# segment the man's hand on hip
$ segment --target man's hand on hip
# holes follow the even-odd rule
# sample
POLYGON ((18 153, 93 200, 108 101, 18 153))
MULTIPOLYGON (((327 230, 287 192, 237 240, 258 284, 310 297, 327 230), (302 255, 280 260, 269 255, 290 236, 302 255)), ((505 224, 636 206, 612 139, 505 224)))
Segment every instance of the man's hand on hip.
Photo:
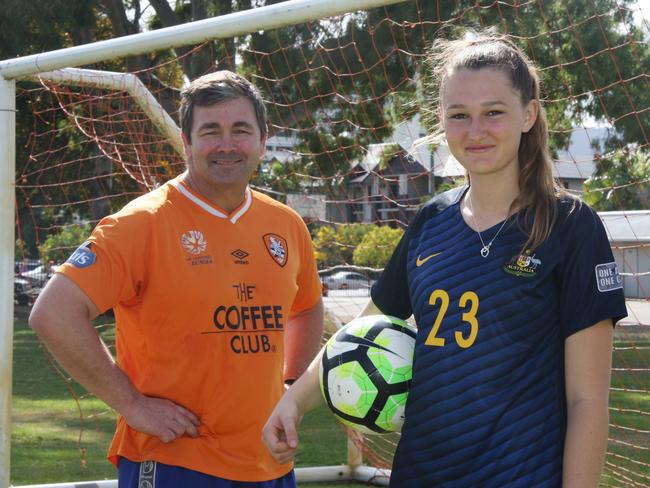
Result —
POLYGON ((194 438, 199 436, 198 428, 200 421, 198 417, 185 408, 165 399, 142 395, 129 407, 128 411, 121 412, 125 420, 130 427, 141 432, 158 437, 163 443, 169 443, 184 435, 194 438))

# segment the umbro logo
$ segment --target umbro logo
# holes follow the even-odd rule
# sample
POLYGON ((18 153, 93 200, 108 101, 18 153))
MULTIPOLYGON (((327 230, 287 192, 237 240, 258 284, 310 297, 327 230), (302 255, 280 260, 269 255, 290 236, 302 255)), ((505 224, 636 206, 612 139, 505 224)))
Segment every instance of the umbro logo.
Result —
POLYGON ((419 255, 416 260, 416 267, 420 267, 421 266, 431 259, 441 254, 442 254, 442 252, 438 252, 429 255, 423 258, 419 255))
POLYGON ((235 264, 249 264, 249 261, 245 259, 250 255, 245 251, 240 249, 236 249, 236 250, 230 253, 235 259, 235 264))

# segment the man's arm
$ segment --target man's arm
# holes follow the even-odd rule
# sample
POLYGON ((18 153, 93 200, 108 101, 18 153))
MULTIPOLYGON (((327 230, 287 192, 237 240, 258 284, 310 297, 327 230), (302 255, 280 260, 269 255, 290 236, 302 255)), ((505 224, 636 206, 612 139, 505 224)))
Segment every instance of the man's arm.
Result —
POLYGON ((567 406, 567 429, 564 450, 563 486, 574 488, 590 488, 598 485, 606 451, 608 434, 608 395, 610 386, 613 333, 612 321, 608 319, 576 333, 568 337, 565 342, 565 367, 567 406))
POLYGON ((164 442, 170 442, 184 434, 197 438, 199 419, 186 409, 166 399, 147 397, 139 392, 115 362, 90 321, 98 315, 99 311, 91 300, 73 281, 61 274, 55 274, 43 290, 36 301, 29 318, 29 323, 60 364, 83 386, 121 414, 132 428, 160 438, 164 442))
POLYGON ((319 299, 317 303, 312 307, 297 314, 290 316, 285 327, 285 366, 284 375, 285 381, 292 382, 302 375, 321 347, 321 343, 323 332, 324 308, 322 299, 319 299))

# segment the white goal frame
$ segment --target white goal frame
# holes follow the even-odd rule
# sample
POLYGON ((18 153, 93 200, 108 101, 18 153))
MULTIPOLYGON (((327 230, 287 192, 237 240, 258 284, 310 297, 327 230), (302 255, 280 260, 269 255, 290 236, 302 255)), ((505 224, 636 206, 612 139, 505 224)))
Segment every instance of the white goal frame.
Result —
MULTIPOLYGON (((201 43, 209 40, 234 37, 338 15, 403 2, 407 0, 289 0, 281 3, 157 30, 34 55, 0 61, 0 385, 0 488, 9 488, 10 471, 12 374, 14 309, 13 304, 13 287, 15 232, 15 101, 17 80, 40 78, 60 82, 66 77, 69 84, 79 81, 83 72, 73 68, 110 59, 201 43)), ((127 91, 143 102, 142 106, 176 151, 183 155, 177 125, 147 92, 143 92, 133 75, 95 72, 95 76, 91 78, 91 86, 99 86, 127 91)), ((361 465, 360 452, 350 449, 346 466, 302 468, 297 470, 298 481, 359 480, 387 484, 388 471, 361 465)), ((92 484, 106 488, 117 487, 117 481, 105 481, 92 484)), ((73 487, 73 482, 48 486, 53 487, 73 487)), ((84 83, 89 79, 84 76, 84 83)))

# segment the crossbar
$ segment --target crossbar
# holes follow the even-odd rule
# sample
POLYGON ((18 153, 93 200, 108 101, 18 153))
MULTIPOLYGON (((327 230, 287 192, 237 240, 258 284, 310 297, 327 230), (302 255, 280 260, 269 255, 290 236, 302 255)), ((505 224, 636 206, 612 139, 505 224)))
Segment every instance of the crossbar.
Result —
POLYGON ((40 72, 80 66, 116 58, 205 42, 210 40, 229 38, 260 31, 272 29, 380 6, 404 2, 404 0, 318 0, 290 0, 276 4, 179 25, 64 49, 7 60, 0 62, 0 77, 7 79, 21 78, 40 72))

